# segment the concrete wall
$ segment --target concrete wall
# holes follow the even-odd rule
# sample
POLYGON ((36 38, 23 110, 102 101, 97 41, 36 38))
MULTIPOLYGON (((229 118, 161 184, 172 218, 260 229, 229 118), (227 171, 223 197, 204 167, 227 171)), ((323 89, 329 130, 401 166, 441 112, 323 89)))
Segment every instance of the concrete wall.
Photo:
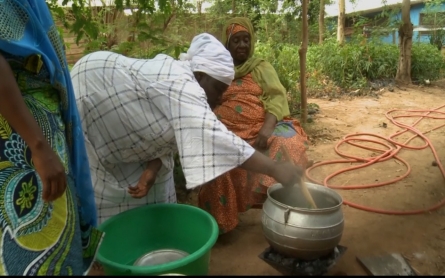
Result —
MULTIPOLYGON (((430 43, 429 42, 429 35, 423 34, 422 34, 418 31, 426 31, 429 29, 422 27, 420 27, 420 15, 424 8, 425 8, 425 4, 419 4, 417 5, 413 5, 410 12, 411 22, 412 22, 414 26, 413 35, 413 41, 430 43)), ((389 43, 398 43, 398 31, 394 29, 393 33, 386 36, 382 37, 382 41, 389 43)), ((394 16, 394 19, 399 20, 401 20, 401 12, 398 13, 398 14, 394 16)), ((441 10, 445 11, 445 5, 443 2, 441 10)))
MULTIPOLYGON (((420 31, 426 31, 429 29, 419 26, 420 16, 421 13, 425 7, 424 3, 420 4, 416 4, 411 6, 410 17, 414 27, 413 41, 418 42, 429 42, 429 35, 421 34, 420 35, 420 31)), ((388 43, 398 43, 398 31, 396 28, 388 32, 388 34, 381 37, 381 41, 388 43)), ((336 27, 337 18, 335 17, 330 19, 330 22, 327 28, 329 30, 335 31, 336 27)), ((393 15, 392 19, 401 20, 401 10, 397 14, 393 15)), ((376 12, 374 13, 366 14, 366 17, 372 17, 376 16, 381 12, 376 12)), ((445 3, 442 3, 440 10, 445 12, 445 3)), ((440 27, 445 27, 444 25, 440 27)))

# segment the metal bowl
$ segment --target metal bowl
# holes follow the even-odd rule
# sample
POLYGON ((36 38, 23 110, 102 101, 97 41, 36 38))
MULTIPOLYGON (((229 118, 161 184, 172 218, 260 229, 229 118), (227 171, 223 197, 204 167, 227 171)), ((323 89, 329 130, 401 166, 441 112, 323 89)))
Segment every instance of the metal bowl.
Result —
POLYGON ((135 261, 134 265, 137 266, 150 266, 163 264, 178 260, 179 260, 188 256, 189 254, 183 251, 175 249, 161 249, 145 254, 135 261))

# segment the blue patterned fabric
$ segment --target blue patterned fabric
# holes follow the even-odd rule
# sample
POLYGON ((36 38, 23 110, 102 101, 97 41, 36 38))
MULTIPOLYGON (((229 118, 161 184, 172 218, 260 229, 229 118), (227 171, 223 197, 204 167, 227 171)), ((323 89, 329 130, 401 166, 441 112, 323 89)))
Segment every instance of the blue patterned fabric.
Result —
POLYGON ((290 138, 298 134, 293 125, 292 122, 282 121, 281 121, 277 123, 273 133, 274 136, 282 137, 286 138, 290 138))
POLYGON ((36 54, 40 55, 50 76, 51 84, 59 91, 62 104, 62 116, 66 126, 66 136, 69 149, 71 166, 75 189, 77 193, 81 221, 85 224, 96 226, 96 209, 88 162, 80 120, 74 96, 68 67, 65 56, 64 47, 45 0, 0 0, 0 50, 9 54, 24 57, 36 54))
MULTIPOLYGON (((94 259, 98 247, 102 238, 102 233, 91 226, 80 221, 76 191, 66 135, 67 129, 61 113, 61 104, 59 91, 50 84, 48 71, 43 63, 38 73, 30 72, 28 68, 32 68, 29 57, 19 57, 0 51, 10 65, 15 75, 17 84, 27 107, 41 129, 49 144, 59 157, 66 171, 68 187, 62 197, 50 203, 44 202, 41 197, 43 188, 42 182, 35 170, 32 160, 32 153, 20 135, 12 128, 4 117, 0 114, 0 250, 0 275, 81 275, 87 273, 94 259)), ((29 56, 34 59, 38 56, 29 56)))

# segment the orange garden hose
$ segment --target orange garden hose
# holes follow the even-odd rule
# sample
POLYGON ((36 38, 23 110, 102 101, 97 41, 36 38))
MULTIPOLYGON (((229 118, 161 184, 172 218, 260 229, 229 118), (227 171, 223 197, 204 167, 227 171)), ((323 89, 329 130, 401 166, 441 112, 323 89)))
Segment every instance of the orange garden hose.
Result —
MULTIPOLYGON (((361 165, 349 167, 335 172, 327 176, 323 182, 324 186, 334 189, 357 189, 372 188, 392 184, 401 180, 410 174, 411 168, 408 162, 396 155, 404 148, 415 150, 421 150, 430 147, 440 170, 445 179, 445 171, 438 155, 431 142, 425 135, 425 134, 445 126, 445 124, 438 126, 423 133, 414 127, 424 118, 439 119, 445 120, 445 112, 440 111, 445 105, 443 105, 433 110, 402 110, 394 109, 389 111, 384 115, 395 125, 404 129, 388 137, 384 137, 376 134, 366 133, 349 134, 336 144, 335 149, 336 153, 347 159, 339 160, 333 160, 317 163, 307 169, 306 174, 308 180, 317 183, 310 175, 310 171, 318 167, 329 164, 348 163, 354 163, 361 162, 361 165), (373 184, 363 185, 337 186, 327 184, 332 178, 342 173, 369 166, 381 162, 389 160, 390 159, 395 159, 403 163, 408 168, 405 174, 393 180, 373 184), (364 149, 381 152, 377 157, 363 158, 345 154, 339 151, 339 146, 345 143, 364 149), (395 119, 402 118, 407 118, 409 117, 420 117, 413 125, 407 125, 399 122, 395 119), (415 134, 403 143, 396 142, 394 138, 410 131, 415 134), (420 147, 409 146, 408 143, 418 136, 424 140, 425 145, 420 147), (372 142, 387 148, 382 149, 365 146, 354 143, 358 141, 372 142), (371 139, 359 138, 361 136, 371 136, 385 140, 389 143, 385 143, 371 139), (409 113, 424 113, 422 114, 410 114, 394 116, 390 114, 397 111, 401 111, 409 113), (443 115, 441 116, 432 116, 433 113, 443 115)), ((445 205, 445 198, 444 198, 436 204, 428 208, 416 210, 404 211, 384 210, 365 206, 344 200, 344 204, 357 209, 383 214, 398 215, 411 215, 420 214, 438 209, 445 205)))

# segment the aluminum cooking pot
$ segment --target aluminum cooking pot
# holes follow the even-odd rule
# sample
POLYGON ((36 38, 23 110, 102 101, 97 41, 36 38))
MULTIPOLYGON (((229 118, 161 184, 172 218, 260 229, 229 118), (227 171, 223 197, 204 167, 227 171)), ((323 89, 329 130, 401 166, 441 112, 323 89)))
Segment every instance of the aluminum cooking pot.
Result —
POLYGON ((264 236, 271 246, 278 252, 284 255, 306 260, 311 260, 319 258, 332 252, 339 243, 341 239, 344 227, 344 218, 342 210, 342 205, 343 201, 341 196, 333 190, 324 186, 311 183, 305 183, 308 189, 317 205, 318 209, 311 209, 309 204, 302 193, 301 188, 297 185, 290 187, 284 187, 280 184, 276 184, 269 188, 267 194, 267 199, 263 206, 262 224, 264 236))

